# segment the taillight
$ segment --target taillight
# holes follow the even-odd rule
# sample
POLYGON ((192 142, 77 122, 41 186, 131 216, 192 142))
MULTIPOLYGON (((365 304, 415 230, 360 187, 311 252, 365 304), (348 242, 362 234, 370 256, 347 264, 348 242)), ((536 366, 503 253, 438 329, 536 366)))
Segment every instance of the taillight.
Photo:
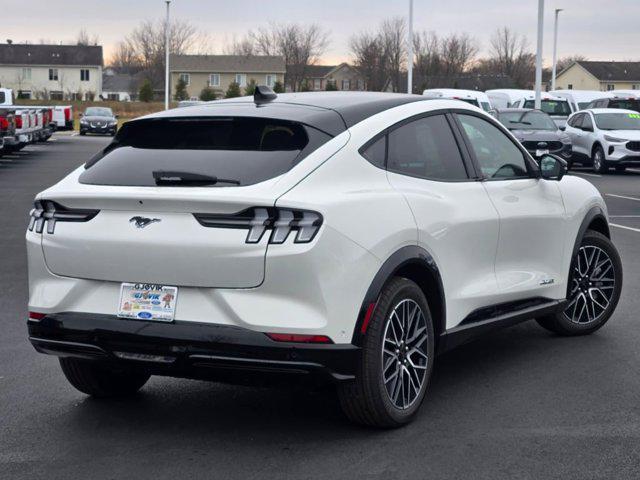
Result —
POLYGON ((65 121, 69 121, 71 118, 71 109, 68 107, 64 109, 65 121))
POLYGON ((269 243, 276 244, 284 243, 292 231, 296 232, 294 243, 307 243, 311 242, 319 230, 323 219, 321 214, 312 211, 292 209, 265 207, 253 207, 235 214, 193 214, 198 222, 205 227, 216 228, 248 229, 246 243, 259 243, 265 232, 270 231, 269 243))
POLYGON ((0 116, 0 129, 5 130, 9 128, 9 122, 6 116, 0 116))
POLYGON ((22 117, 23 116, 19 115, 15 117, 15 120, 16 128, 21 129, 23 128, 23 124, 22 117))
POLYGON ((328 344, 333 343, 329 337, 322 335, 291 334, 277 333, 266 333, 267 336, 273 340, 279 342, 304 343, 319 343, 328 344))
POLYGON ((100 210, 86 209, 74 209, 65 207, 55 202, 48 200, 39 200, 34 203, 34 207, 30 213, 30 222, 28 228, 29 231, 34 231, 37 233, 42 233, 46 222, 47 226, 47 234, 53 234, 56 222, 87 222, 96 216, 100 210))
POLYGON ((32 311, 28 312, 28 316, 29 320, 38 321, 39 321, 46 317, 46 314, 38 312, 30 312, 32 311))

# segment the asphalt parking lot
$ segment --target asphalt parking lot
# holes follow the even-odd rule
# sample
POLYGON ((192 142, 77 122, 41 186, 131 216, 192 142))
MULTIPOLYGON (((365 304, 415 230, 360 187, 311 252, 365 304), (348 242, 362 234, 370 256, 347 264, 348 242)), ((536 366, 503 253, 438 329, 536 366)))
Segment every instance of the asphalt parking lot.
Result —
POLYGON ((592 336, 581 338, 557 338, 530 321, 467 345, 438 358, 431 389, 416 422, 398 431, 380 431, 353 426, 345 420, 334 397, 328 391, 276 390, 227 386, 195 381, 153 378, 135 399, 99 402, 81 395, 66 382, 54 357, 37 354, 27 341, 26 322, 28 293, 24 233, 34 194, 62 178, 108 142, 108 138, 56 135, 49 144, 30 147, 28 152, 0 158, 0 210, 3 224, 0 233, 0 308, 2 323, 0 338, 0 479, 177 478, 293 478, 440 478, 463 479, 640 478, 640 329, 638 325, 640 274, 640 170, 602 176, 585 169, 574 172, 599 188, 609 206, 614 240, 623 257, 625 283, 619 307, 607 326, 592 336))

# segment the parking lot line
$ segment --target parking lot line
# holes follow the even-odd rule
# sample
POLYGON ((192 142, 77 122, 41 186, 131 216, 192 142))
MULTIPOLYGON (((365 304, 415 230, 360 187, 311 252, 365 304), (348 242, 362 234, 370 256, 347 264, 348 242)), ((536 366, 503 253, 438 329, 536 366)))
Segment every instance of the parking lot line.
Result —
POLYGON ((574 174, 577 174, 592 177, 600 178, 603 176, 596 174, 588 173, 575 171, 574 174))
POLYGON ((626 226, 618 224, 611 223, 608 225, 615 227, 632 231, 640 233, 640 229, 626 226))
POLYGON ((640 173, 640 169, 627 168, 627 172, 628 171, 636 173, 640 173))
POLYGON ((610 218, 640 218, 640 215, 609 215, 610 218))
POLYGON ((605 194, 607 196, 624 199, 638 201, 640 201, 640 198, 627 196, 614 194, 607 194, 609 193, 605 194))

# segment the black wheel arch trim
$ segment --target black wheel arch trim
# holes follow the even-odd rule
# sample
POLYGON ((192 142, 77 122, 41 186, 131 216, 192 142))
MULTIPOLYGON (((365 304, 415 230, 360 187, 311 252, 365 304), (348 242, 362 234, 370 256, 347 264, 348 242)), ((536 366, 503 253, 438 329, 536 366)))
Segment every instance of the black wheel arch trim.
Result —
MULTIPOLYGON (((437 281, 441 303, 441 311, 438 312, 441 320, 440 324, 445 326, 446 305, 442 280, 438 266, 432 256, 424 249, 416 245, 410 245, 401 248, 391 255, 383 264, 378 271, 368 289, 361 305, 353 333, 352 344, 357 346, 361 346, 365 335, 361 331, 368 309, 371 304, 377 304, 380 295, 384 287, 389 280, 395 276, 398 271, 407 265, 414 264, 423 266, 437 281)), ((441 332, 436 332, 436 338, 438 337, 441 332)))
POLYGON ((601 222, 605 227, 605 231, 599 233, 603 233, 607 238, 610 238, 610 230, 608 221, 603 209, 599 206, 594 206, 588 210, 588 211, 584 217, 577 233, 572 252, 572 259, 576 256, 583 238, 590 225, 595 221, 601 222))

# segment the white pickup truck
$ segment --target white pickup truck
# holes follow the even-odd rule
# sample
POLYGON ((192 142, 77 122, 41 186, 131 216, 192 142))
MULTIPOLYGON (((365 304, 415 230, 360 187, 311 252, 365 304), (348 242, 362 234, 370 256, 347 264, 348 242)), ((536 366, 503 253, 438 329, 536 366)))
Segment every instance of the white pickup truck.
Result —
POLYGON ((73 106, 69 105, 42 106, 24 105, 15 105, 13 102, 13 93, 12 89, 4 88, 0 88, 0 107, 7 106, 12 106, 28 108, 52 109, 50 117, 51 117, 45 126, 49 126, 52 130, 73 130, 73 106))

